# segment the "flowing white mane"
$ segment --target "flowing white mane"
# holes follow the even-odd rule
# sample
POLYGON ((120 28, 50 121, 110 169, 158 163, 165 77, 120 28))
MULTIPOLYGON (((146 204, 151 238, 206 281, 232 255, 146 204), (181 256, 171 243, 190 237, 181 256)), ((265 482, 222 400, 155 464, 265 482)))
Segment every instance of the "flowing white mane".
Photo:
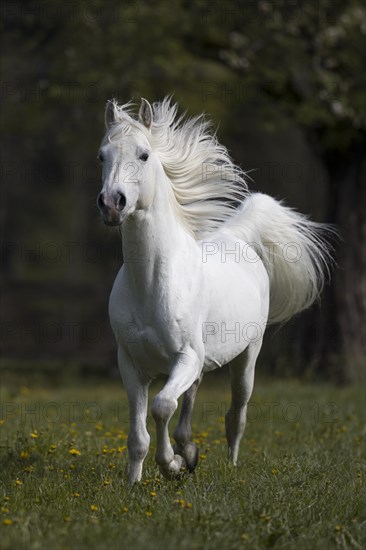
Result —
POLYGON ((238 205, 242 203, 248 193, 244 172, 233 163, 226 148, 217 141, 216 135, 210 132, 211 124, 201 115, 186 120, 185 114, 177 116, 178 104, 171 104, 171 99, 167 97, 162 102, 153 103, 153 120, 150 132, 135 119, 131 109, 131 102, 121 106, 113 100, 115 126, 114 124, 105 137, 110 140, 128 132, 134 127, 144 132, 150 143, 152 148, 158 155, 171 185, 175 211, 197 240, 214 231, 235 214, 238 205))

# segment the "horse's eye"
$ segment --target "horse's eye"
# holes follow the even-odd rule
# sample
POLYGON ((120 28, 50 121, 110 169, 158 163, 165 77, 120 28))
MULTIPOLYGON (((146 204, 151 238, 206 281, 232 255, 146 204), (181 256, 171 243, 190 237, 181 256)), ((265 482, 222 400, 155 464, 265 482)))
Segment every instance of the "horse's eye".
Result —
POLYGON ((100 162, 103 162, 104 160, 104 158, 102 154, 99 154, 97 158, 98 158, 100 162))
POLYGON ((149 154, 147 153, 142 153, 139 157, 140 160, 144 161, 144 162, 148 160, 149 156, 149 154))

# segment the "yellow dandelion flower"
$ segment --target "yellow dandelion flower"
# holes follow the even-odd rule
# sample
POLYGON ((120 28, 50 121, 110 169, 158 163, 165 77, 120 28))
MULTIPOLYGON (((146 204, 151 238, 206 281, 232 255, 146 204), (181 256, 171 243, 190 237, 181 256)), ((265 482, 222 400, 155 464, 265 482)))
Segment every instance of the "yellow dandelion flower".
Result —
POLYGON ((125 451, 127 448, 127 446, 123 445, 124 446, 120 446, 117 448, 117 452, 121 453, 125 451))
POLYGON ((186 504, 186 508, 190 509, 191 507, 192 509, 192 503, 188 502, 186 504))
POLYGON ((279 470, 274 468, 271 470, 271 474, 273 475, 277 475, 279 472, 279 470))
POLYGON ((98 511, 98 507, 96 505, 92 504, 91 506, 90 504, 90 510, 93 511, 98 511))
POLYGON ((10 500, 10 497, 6 495, 3 497, 3 500, 8 501, 10 500))
POLYGON ((77 456, 81 454, 81 453, 78 449, 74 448, 72 448, 68 450, 69 454, 74 455, 72 456, 77 456))
POLYGON ((271 516, 263 513, 259 515, 259 518, 263 521, 270 521, 271 517, 271 516))
POLYGON ((21 451, 19 455, 20 458, 25 459, 29 457, 29 452, 27 451, 21 451))
POLYGON ((75 464, 70 464, 69 469, 73 469, 71 470, 75 469, 75 464))
POLYGON ((35 468, 31 465, 26 467, 25 467, 23 471, 29 473, 31 473, 34 469, 35 468))
POLYGON ((104 486, 106 486, 110 485, 110 480, 104 480, 104 486))
POLYGON ((3 525, 8 526, 12 524, 14 522, 10 519, 7 518, 3 520, 3 525))
POLYGON ((76 498, 80 497, 80 494, 77 492, 73 492, 75 493, 72 493, 72 495, 75 499, 76 498))
POLYGON ((151 517, 153 514, 153 512, 151 511, 147 511, 146 514, 147 517, 151 517))
POLYGON ((334 529, 337 533, 342 531, 343 530, 343 526, 339 525, 336 525, 334 529))
POLYGON ((23 481, 22 481, 18 479, 15 480, 15 485, 18 486, 19 486, 23 485, 23 481))
POLYGON ((2 508, 1 506, 1 511, 3 514, 7 514, 9 513, 9 509, 4 506, 2 508))
POLYGON ((30 433, 30 437, 34 439, 38 438, 38 434, 37 431, 32 432, 30 433))
POLYGON ((5 421, 4 419, 0 419, 0 425, 2 425, 6 422, 5 421))
POLYGON ((129 509, 127 507, 123 507, 121 511, 123 513, 127 513, 129 509))
POLYGON ((150 494, 150 496, 155 497, 157 496, 157 493, 155 491, 151 491, 150 494))
POLYGON ((201 460, 205 460, 207 458, 206 454, 200 454, 200 458, 201 460))

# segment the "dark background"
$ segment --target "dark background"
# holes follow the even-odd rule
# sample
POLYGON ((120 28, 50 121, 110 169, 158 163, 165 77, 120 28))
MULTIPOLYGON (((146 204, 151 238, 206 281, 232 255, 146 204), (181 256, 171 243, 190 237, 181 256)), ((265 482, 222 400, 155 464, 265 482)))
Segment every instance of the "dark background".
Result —
POLYGON ((104 2, 96 0, 81 2, 41 1, 3 2, 1 10, 2 40, 2 81, 1 244, 2 266, 1 339, 3 368, 31 377, 40 369, 55 377, 57 373, 99 372, 105 376, 116 375, 116 354, 107 314, 108 296, 122 257, 118 233, 101 225, 95 201, 101 186, 100 169, 96 156, 104 130, 104 110, 107 99, 115 97, 123 103, 132 98, 138 103, 142 95, 152 103, 170 93, 190 115, 207 112, 236 162, 252 175, 251 189, 268 193, 320 221, 337 224, 343 240, 335 244, 338 265, 320 303, 281 329, 269 328, 257 370, 268 374, 327 378, 341 383, 361 380, 365 374, 365 312, 366 308, 365 255, 365 58, 366 13, 363 1, 271 2, 152 0, 148 1, 104 2))

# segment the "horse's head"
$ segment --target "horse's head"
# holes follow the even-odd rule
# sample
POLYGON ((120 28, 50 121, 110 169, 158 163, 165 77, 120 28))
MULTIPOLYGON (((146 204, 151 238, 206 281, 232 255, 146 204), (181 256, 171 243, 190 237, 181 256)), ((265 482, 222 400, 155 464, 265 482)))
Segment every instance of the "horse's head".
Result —
POLYGON ((105 118, 107 130, 102 142, 99 152, 99 158, 103 166, 102 178, 103 182, 102 190, 98 197, 97 203, 102 215, 104 223, 108 225, 121 225, 128 216, 137 210, 144 210, 151 204, 154 194, 154 186, 152 150, 148 139, 153 116, 151 106, 148 101, 142 99, 138 121, 134 120, 129 114, 121 109, 113 102, 108 102, 106 109, 105 118))

